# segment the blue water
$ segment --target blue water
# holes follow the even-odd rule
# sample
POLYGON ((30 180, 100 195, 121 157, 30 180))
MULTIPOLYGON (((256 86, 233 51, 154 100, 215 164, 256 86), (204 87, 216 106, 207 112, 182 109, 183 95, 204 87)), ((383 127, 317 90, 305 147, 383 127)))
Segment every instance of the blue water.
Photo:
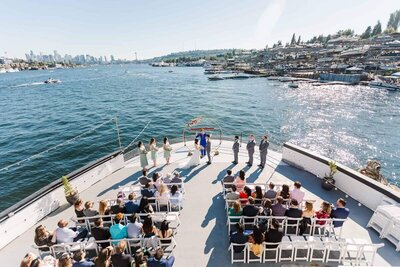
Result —
MULTIPOLYGON (((270 134, 272 143, 279 144, 289 141, 318 152, 354 168, 364 165, 367 159, 375 158, 382 162, 384 175, 393 183, 397 183, 400 170, 400 93, 396 93, 359 86, 318 86, 302 85, 297 89, 291 89, 285 84, 263 78, 240 80, 208 81, 201 68, 155 68, 145 65, 116 65, 73 69, 34 71, 0 74, 0 168, 23 159, 75 136, 114 116, 119 118, 122 145, 126 147, 148 121, 152 120, 143 137, 147 143, 150 136, 160 137, 180 137, 183 126, 188 120, 199 115, 205 115, 219 123, 225 135, 248 134, 253 131, 259 136, 266 131, 270 134), (41 83, 49 77, 60 79, 63 83, 48 85, 41 83)), ((74 142, 8 170, 0 172, 0 211, 8 207, 52 181, 118 148, 115 125, 109 123, 74 142)))

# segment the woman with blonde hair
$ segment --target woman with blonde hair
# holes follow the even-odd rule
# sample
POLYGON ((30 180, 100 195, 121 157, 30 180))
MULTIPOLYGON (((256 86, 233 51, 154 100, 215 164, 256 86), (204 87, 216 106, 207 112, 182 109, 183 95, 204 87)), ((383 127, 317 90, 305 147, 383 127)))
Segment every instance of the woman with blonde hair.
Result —
POLYGON ((156 167, 157 165, 157 153, 158 149, 156 145, 156 141, 155 138, 151 138, 149 144, 149 148, 151 152, 151 158, 153 161, 153 167, 156 167))
MULTIPOLYGON (((101 200, 99 203, 99 212, 98 210, 99 215, 110 215, 111 213, 110 207, 109 206, 109 202, 106 200, 101 200)), ((111 217, 102 217, 103 221, 110 221, 111 219, 111 217)))
POLYGON ((167 137, 164 137, 163 143, 164 157, 166 160, 166 165, 169 165, 170 163, 170 159, 171 155, 172 147, 169 143, 169 141, 167 137))
POLYGON ((155 194, 156 199, 157 199, 160 206, 167 206, 169 202, 170 198, 170 193, 169 195, 168 187, 164 184, 160 184, 160 185, 157 192, 155 194))
POLYGON ((303 235, 306 230, 307 230, 308 226, 311 226, 312 222, 311 223, 311 218, 314 217, 315 211, 313 205, 313 203, 309 201, 306 201, 305 204, 305 208, 302 212, 302 220, 300 221, 299 230, 299 235, 303 235))

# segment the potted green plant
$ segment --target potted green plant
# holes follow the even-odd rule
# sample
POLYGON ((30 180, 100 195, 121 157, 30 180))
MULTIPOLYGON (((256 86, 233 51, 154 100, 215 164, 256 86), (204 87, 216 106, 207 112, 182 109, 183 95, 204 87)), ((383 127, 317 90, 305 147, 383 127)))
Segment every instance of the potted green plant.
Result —
POLYGON ((61 178, 63 185, 66 199, 72 206, 79 198, 79 194, 77 190, 73 188, 69 181, 67 176, 62 176, 61 178))
POLYGON ((329 170, 330 168, 329 174, 325 174, 325 175, 322 181, 322 188, 329 191, 333 189, 335 186, 335 181, 333 177, 336 172, 337 172, 337 166, 335 162, 333 161, 329 161, 329 170))

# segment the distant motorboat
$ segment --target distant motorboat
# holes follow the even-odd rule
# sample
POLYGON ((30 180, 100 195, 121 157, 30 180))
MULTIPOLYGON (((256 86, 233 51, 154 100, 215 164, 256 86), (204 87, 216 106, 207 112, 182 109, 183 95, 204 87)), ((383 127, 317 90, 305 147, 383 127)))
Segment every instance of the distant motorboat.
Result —
POLYGON ((241 74, 237 74, 233 76, 230 78, 235 79, 247 79, 251 77, 249 75, 241 74))
POLYGON ((373 81, 369 83, 368 86, 374 88, 379 88, 386 89, 390 91, 395 91, 400 90, 400 86, 396 84, 380 81, 373 81))
POLYGON ((45 84, 49 84, 60 83, 61 81, 57 79, 50 78, 44 81, 45 84))
POLYGON ((293 82, 291 82, 291 84, 290 82, 288 86, 291 88, 298 88, 299 87, 298 84, 297 84, 293 82))
POLYGON ((223 80, 224 80, 224 78, 218 75, 215 75, 208 77, 208 80, 212 81, 223 80))
POLYGON ((170 70, 169 69, 168 73, 172 73, 174 71, 170 70))

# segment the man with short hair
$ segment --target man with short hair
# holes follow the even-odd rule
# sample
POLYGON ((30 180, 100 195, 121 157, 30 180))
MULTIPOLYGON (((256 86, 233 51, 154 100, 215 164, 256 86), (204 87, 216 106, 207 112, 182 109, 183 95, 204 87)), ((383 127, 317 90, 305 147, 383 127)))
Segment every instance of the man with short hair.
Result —
POLYGON ((68 221, 64 219, 62 219, 57 223, 58 227, 55 231, 55 233, 53 236, 52 242, 55 243, 59 244, 64 243, 69 243, 76 242, 81 239, 86 237, 88 233, 87 229, 81 229, 83 230, 79 231, 78 232, 76 228, 68 228, 68 221))
MULTIPOLYGON (((299 209, 299 205, 297 200, 296 199, 292 199, 290 204, 290 208, 285 212, 285 216, 291 218, 301 218, 302 216, 302 210, 299 209)), ((294 220, 288 220, 288 224, 294 224, 297 222, 294 220)))
MULTIPOLYGON (((103 224, 103 220, 100 218, 98 218, 95 222, 95 226, 91 228, 91 234, 97 242, 98 241, 105 240, 109 240, 111 236, 108 227, 104 227, 103 224)), ((102 248, 107 248, 105 247, 109 246, 109 242, 104 242, 100 243, 100 245, 102 248)))
POLYGON ((286 210, 287 210, 286 207, 283 206, 283 198, 280 196, 278 196, 276 200, 277 202, 276 204, 272 205, 271 209, 272 211, 272 216, 285 216, 286 210))
MULTIPOLYGON (((340 198, 337 201, 337 207, 332 208, 331 214, 331 218, 346 219, 349 215, 350 212, 348 208, 345 208, 346 204, 346 202, 344 199, 340 198)), ((344 222, 342 221, 334 221, 333 223, 334 227, 342 227, 344 222)))
POLYGON ((234 161, 231 162, 234 164, 238 164, 238 160, 239 148, 240 144, 239 143, 239 136, 235 136, 234 142, 232 148, 234 156, 234 161))
POLYGON ((275 199, 277 194, 277 190, 276 192, 274 189, 275 186, 273 182, 270 182, 268 186, 269 189, 264 193, 264 198, 267 198, 271 200, 275 199))
POLYGON ((294 188, 290 193, 290 197, 291 199, 295 199, 299 202, 297 203, 302 203, 305 195, 305 192, 301 190, 301 186, 302 186, 300 182, 299 181, 295 181, 297 182, 294 182, 294 188))
POLYGON ((110 230, 111 239, 123 239, 127 237, 127 231, 126 226, 124 226, 121 222, 123 219, 123 215, 122 213, 118 213, 114 218, 114 225, 111 226, 109 232, 110 230))
POLYGON ((211 164, 212 163, 211 158, 211 145, 210 136, 208 133, 206 136, 206 152, 208 159, 207 164, 211 164))
POLYGON ((253 163, 253 157, 255 150, 255 145, 256 145, 254 133, 249 136, 249 140, 246 146, 246 148, 248 152, 249 159, 247 163, 247 165, 251 167, 253 163))
POLYGON ((88 261, 85 259, 86 255, 86 253, 82 250, 77 250, 79 251, 75 251, 73 255, 73 261, 74 259, 73 267, 86 267, 95 266, 95 265, 92 261, 88 261))
MULTIPOLYGON (((236 232, 233 232, 230 236, 230 243, 241 244, 246 244, 248 240, 248 235, 247 237, 244 233, 244 228, 242 224, 241 223, 237 223, 235 227, 236 228, 236 232)), ((245 246, 237 246, 233 247, 235 253, 241 253, 243 250, 245 246)))
POLYGON ((124 213, 122 214, 126 213, 126 211, 123 200, 122 198, 117 198, 116 203, 116 205, 111 206, 110 209, 112 214, 113 214, 124 213))
POLYGON ((142 176, 138 179, 140 184, 143 186, 145 186, 148 182, 149 184, 152 180, 151 179, 147 177, 147 173, 148 175, 147 169, 143 169, 142 174, 142 176))
POLYGON ((233 183, 235 178, 234 177, 232 174, 232 170, 230 169, 229 168, 226 172, 226 175, 221 182, 222 184, 226 189, 231 188, 232 188, 233 183), (224 183, 229 183, 227 184, 224 183))
POLYGON ((174 263, 175 259, 175 257, 173 256, 168 257, 167 259, 163 259, 164 252, 163 251, 161 248, 158 248, 155 253, 154 257, 150 257, 147 261, 147 267, 172 267, 174 263))
POLYGON ((139 222, 138 223, 138 218, 136 214, 131 214, 133 215, 129 218, 130 220, 130 221, 127 225, 127 232, 128 238, 137 238, 140 236, 142 229, 143 224, 139 222))
POLYGON ((142 197, 153 198, 155 193, 155 191, 156 190, 152 189, 151 183, 147 183, 145 186, 145 188, 141 190, 141 193, 142 197))
MULTIPOLYGON (((94 204, 94 202, 92 201, 86 201, 84 207, 85 205, 85 210, 84 208, 83 212, 86 218, 87 217, 91 217, 96 216, 98 215, 98 211, 93 208, 94 204)), ((91 222, 95 220, 90 220, 91 222)))
POLYGON ((262 170, 265 167, 268 150, 269 144, 268 140, 268 136, 266 135, 265 134, 262 138, 262 139, 259 146, 260 156, 260 164, 258 165, 262 170))
POLYGON ((124 254, 124 252, 126 248, 126 242, 123 240, 118 243, 118 244, 115 248, 115 253, 111 256, 111 260, 113 267, 131 267, 132 259, 131 255, 124 254))
POLYGON ((130 193, 128 197, 128 200, 125 204, 125 212, 129 214, 138 212, 139 207, 134 201, 135 195, 134 193, 130 193))
MULTIPOLYGON (((280 225, 278 220, 274 218, 272 218, 271 222, 271 226, 269 230, 265 232, 265 242, 270 243, 277 243, 281 242, 283 237, 283 233, 279 231, 279 225, 280 225)), ((274 248, 278 246, 279 245, 266 245, 267 248, 274 248)))
POLYGON ((255 202, 254 198, 250 196, 249 198, 248 196, 248 203, 247 205, 243 207, 243 216, 250 217, 254 217, 258 215, 260 208, 254 205, 255 203, 255 202))
POLYGON ((226 200, 238 200, 240 199, 240 195, 237 191, 236 185, 232 185, 231 190, 231 192, 227 193, 225 197, 226 200))

